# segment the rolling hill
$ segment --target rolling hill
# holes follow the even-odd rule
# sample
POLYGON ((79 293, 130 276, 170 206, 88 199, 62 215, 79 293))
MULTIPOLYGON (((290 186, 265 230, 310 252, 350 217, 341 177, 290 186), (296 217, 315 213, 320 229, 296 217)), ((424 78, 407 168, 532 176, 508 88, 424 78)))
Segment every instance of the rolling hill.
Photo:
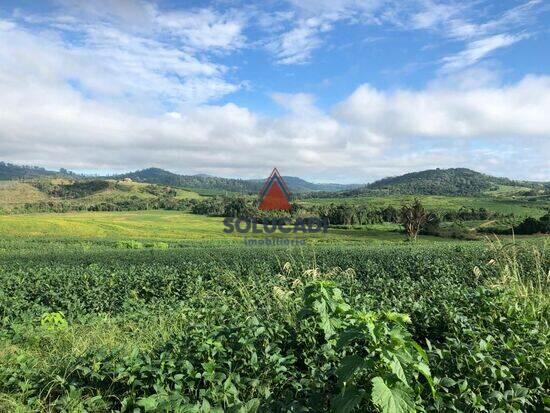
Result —
MULTIPOLYGON (((331 183, 312 183, 298 177, 284 176, 286 182, 292 192, 302 197, 337 197, 342 198, 369 195, 383 196, 388 195, 434 195, 447 196, 510 195, 514 193, 528 195, 539 195, 550 191, 550 183, 544 183, 525 181, 516 181, 506 178, 490 176, 465 168, 438 169, 440 168, 404 174, 400 176, 385 178, 363 186, 331 183)), ((219 177, 204 174, 190 175, 182 175, 158 168, 149 168, 111 176, 95 177, 81 175, 62 169, 58 172, 31 166, 21 166, 0 162, 0 180, 35 180, 41 178, 65 178, 75 181, 109 180, 118 181, 129 179, 136 183, 153 184, 194 191, 207 195, 239 193, 240 194, 256 194, 264 183, 263 179, 239 179, 219 177)))
POLYGON ((465 168, 438 169, 408 173, 400 176, 385 178, 359 188, 341 192, 340 196, 358 196, 370 194, 383 195, 436 195, 459 196, 475 196, 500 191, 503 187, 516 191, 542 191, 548 187, 548 183, 541 183, 525 181, 514 181, 507 178, 496 177, 484 174, 465 168))
MULTIPOLYGON (((238 179, 217 177, 203 174, 193 175, 180 175, 158 168, 148 168, 142 170, 114 176, 115 179, 129 178, 138 182, 143 182, 194 189, 214 189, 219 191, 223 191, 241 193, 257 193, 261 188, 264 182, 264 179, 238 179)), ((312 183, 298 177, 284 176, 285 181, 289 187, 291 191, 296 193, 322 191, 336 191, 356 188, 359 185, 347 185, 330 183, 326 184, 322 183, 312 183)))

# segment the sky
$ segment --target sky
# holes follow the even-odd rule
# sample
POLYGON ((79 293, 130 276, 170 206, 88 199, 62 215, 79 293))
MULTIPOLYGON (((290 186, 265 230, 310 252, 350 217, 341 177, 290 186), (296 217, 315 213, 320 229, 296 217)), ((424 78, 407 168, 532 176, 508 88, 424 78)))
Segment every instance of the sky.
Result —
POLYGON ((0 2, 0 160, 55 169, 63 168, 86 173, 113 173, 155 166, 183 174, 203 173, 227 177, 262 178, 276 165, 283 175, 299 176, 315 182, 365 183, 387 176, 434 168, 466 167, 485 173, 517 179, 550 180, 550 0, 299 0, 248 2, 233 0, 204 1, 98 0, 89 3, 76 0, 4 0, 0 2))

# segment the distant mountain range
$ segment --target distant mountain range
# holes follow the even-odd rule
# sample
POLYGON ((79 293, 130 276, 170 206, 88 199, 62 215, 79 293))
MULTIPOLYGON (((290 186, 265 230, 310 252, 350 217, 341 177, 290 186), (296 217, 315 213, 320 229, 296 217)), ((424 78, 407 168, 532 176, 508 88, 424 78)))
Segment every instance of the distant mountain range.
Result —
MULTIPOLYGON (((313 196, 324 196, 326 192, 339 197, 351 197, 371 194, 384 195, 402 195, 406 194, 419 195, 461 195, 466 196, 475 195, 494 190, 503 185, 529 188, 535 190, 550 189, 550 183, 545 183, 525 181, 516 181, 505 178, 495 177, 464 168, 452 168, 448 169, 437 169, 408 173, 400 176, 385 178, 366 185, 349 185, 329 183, 312 183, 297 177, 285 176, 284 178, 292 193, 302 194, 309 193, 313 196)), ((193 175, 181 175, 158 168, 149 168, 117 175, 98 177, 92 179, 123 179, 128 178, 134 181, 180 188, 210 190, 232 193, 255 193, 259 191, 263 183, 262 179, 237 179, 218 177, 203 174, 193 175)), ((60 176, 75 179, 90 179, 91 177, 77 174, 63 169, 59 171, 52 171, 37 167, 16 165, 0 162, 0 180, 25 179, 60 176)))

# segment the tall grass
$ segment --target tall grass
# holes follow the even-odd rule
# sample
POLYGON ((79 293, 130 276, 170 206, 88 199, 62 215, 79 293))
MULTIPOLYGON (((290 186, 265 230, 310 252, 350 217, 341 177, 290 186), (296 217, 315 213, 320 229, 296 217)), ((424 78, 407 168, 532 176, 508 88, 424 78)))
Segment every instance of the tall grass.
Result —
POLYGON ((494 257, 490 262, 497 267, 497 276, 493 283, 495 287, 504 288, 517 298, 517 304, 523 308, 531 317, 543 321, 547 328, 550 317, 550 258, 548 254, 548 240, 541 244, 531 244, 517 243, 514 237, 511 242, 504 242, 496 236, 494 239, 489 239, 489 245, 494 257))

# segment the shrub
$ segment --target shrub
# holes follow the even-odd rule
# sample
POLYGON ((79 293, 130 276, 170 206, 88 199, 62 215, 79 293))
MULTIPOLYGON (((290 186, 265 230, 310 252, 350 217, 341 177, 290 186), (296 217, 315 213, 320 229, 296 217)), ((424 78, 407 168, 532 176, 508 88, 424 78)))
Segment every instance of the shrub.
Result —
POLYGON ((116 248, 125 249, 141 249, 144 247, 142 243, 137 241, 131 240, 121 240, 116 242, 116 248))

